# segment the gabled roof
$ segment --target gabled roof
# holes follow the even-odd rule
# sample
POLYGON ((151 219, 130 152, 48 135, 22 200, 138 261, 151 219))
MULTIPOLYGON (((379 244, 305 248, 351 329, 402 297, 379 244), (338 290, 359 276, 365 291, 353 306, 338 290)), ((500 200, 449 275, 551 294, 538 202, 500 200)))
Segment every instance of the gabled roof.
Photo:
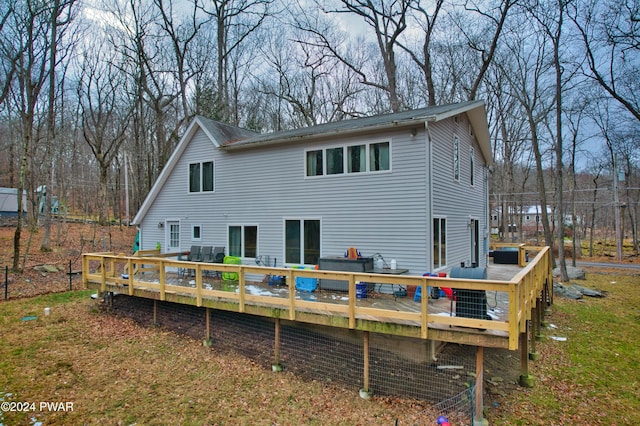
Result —
POLYGON ((488 165, 492 163, 491 147, 484 101, 468 101, 463 103, 450 104, 375 116, 345 120, 309 127, 265 134, 261 134, 219 122, 197 115, 189 126, 152 188, 134 219, 132 224, 139 224, 145 215, 196 132, 199 128, 206 134, 215 148, 227 150, 238 150, 271 145, 290 144, 302 141, 325 138, 329 135, 354 135, 379 130, 408 127, 424 126, 432 122, 437 122, 466 112, 483 156, 488 165))
POLYGON ((469 101, 461 103, 450 104, 400 112, 328 123, 315 126, 265 134, 256 134, 252 137, 240 140, 230 140, 222 143, 224 149, 231 150, 252 147, 259 145, 290 143, 303 139, 325 138, 331 134, 349 134, 369 132, 373 130, 414 126, 428 122, 436 122, 463 113, 467 114, 486 160, 491 163, 491 155, 486 114, 483 101, 469 101))

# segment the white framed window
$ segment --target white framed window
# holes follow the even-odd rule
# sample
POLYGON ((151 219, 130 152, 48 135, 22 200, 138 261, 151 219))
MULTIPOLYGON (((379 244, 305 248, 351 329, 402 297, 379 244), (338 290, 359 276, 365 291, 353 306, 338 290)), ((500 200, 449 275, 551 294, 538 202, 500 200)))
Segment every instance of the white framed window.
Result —
POLYGON ((381 142, 379 143, 373 143, 369 145, 369 158, 370 156, 369 169, 371 171, 385 171, 390 170, 390 142, 381 142))
POLYGON ((339 147, 333 148, 326 149, 326 171, 327 175, 340 174, 344 174, 344 147, 339 147))
POLYGON ((473 147, 471 147, 470 150, 470 185, 474 187, 475 181, 475 151, 473 147))
POLYGON ((292 264, 302 264, 313 265, 317 264, 320 257, 321 241, 321 223, 320 219, 285 219, 284 227, 285 239, 285 263, 292 264))
POLYGON ((459 181, 460 175, 460 149, 459 151, 460 142, 458 136, 454 136, 453 151, 453 177, 455 181, 459 181))
POLYGON ((391 171, 391 141, 369 142, 368 143, 311 150, 305 151, 305 176, 309 177, 350 174, 358 173, 391 171))
POLYGON ((447 266, 447 255, 446 251, 447 239, 446 217, 434 217, 433 222, 433 271, 437 270, 447 266))
POLYGON ((210 192, 214 191, 214 161, 207 161, 205 162, 189 163, 189 193, 210 192))
POLYGON ((228 239, 229 255, 245 258, 257 258, 258 234, 258 227, 255 225, 232 225, 228 227, 228 239))
POLYGON ((364 143, 359 145, 352 145, 347 147, 347 173, 355 173, 366 172, 367 168, 367 147, 364 143))
POLYGON ((324 165, 323 156, 323 150, 314 150, 306 152, 306 162, 305 164, 306 176, 322 176, 324 173, 323 163, 324 165))
POLYGON ((192 225, 191 240, 197 242, 202 241, 202 225, 197 224, 199 225, 192 225))

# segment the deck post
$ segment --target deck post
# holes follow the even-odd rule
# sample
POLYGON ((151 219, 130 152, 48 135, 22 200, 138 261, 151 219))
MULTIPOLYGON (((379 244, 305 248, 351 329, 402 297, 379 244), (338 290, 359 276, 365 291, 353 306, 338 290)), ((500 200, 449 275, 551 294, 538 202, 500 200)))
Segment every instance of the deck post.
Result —
POLYGON ((529 321, 525 321, 525 331, 520 334, 519 338, 520 342, 521 368, 521 374, 519 378, 519 382, 520 386, 530 388, 534 386, 534 380, 533 376, 529 375, 529 367, 528 363, 529 359, 528 352, 529 354, 529 340, 528 335, 529 321))
POLYGON ((361 398, 366 399, 371 399, 372 393, 369 388, 369 343, 370 345, 369 332, 364 330, 363 335, 363 388, 359 392, 361 398))
POLYGON ((536 298, 536 303, 532 313, 531 327, 530 344, 530 348, 528 358, 533 361, 537 361, 540 356, 536 349, 536 342, 539 338, 540 334, 540 324, 539 319, 540 303, 540 299, 536 298))
POLYGON ((153 310, 153 324, 154 326, 158 325, 157 318, 157 299, 154 299, 153 310))
POLYGON ((205 311, 205 337, 203 342, 203 346, 207 347, 211 347, 212 345, 211 331, 210 324, 210 308, 206 306, 205 311))
POLYGON ((272 366, 272 370, 275 372, 281 372, 283 368, 279 361, 280 351, 280 328, 281 330, 280 318, 275 318, 275 325, 274 348, 274 363, 272 366))
POLYGON ((480 346, 476 346, 476 372, 475 385, 473 426, 477 426, 488 425, 488 422, 484 418, 483 412, 484 408, 483 395, 484 367, 483 369, 484 347, 480 346))

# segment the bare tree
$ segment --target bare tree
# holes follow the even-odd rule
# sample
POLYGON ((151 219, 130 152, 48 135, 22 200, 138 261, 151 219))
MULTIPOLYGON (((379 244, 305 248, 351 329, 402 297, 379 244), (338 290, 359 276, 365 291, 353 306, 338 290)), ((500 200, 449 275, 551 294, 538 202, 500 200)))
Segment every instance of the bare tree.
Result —
POLYGON ((563 158, 564 153, 562 117, 563 113, 563 88, 566 77, 564 73, 564 65, 561 61, 563 37, 563 24, 567 0, 555 0, 548 4, 541 4, 537 1, 534 6, 528 6, 528 10, 532 17, 538 22, 540 27, 552 43, 552 61, 554 69, 555 83, 555 132, 550 129, 550 134, 555 134, 555 152, 556 168, 555 172, 556 190, 555 197, 556 201, 558 244, 558 257, 562 282, 568 281, 564 245, 565 230, 564 181, 565 168, 563 158))
MULTIPOLYGON (((21 144, 19 148, 18 194, 18 213, 23 211, 22 195, 29 180, 29 170, 33 170, 36 160, 34 156, 34 147, 37 141, 36 136, 38 121, 38 112, 42 92, 49 80, 57 61, 51 58, 53 52, 57 52, 58 46, 51 46, 58 42, 58 28, 67 24, 69 12, 75 1, 56 1, 52 4, 27 0, 27 1, 14 3, 10 13, 3 16, 3 42, 2 46, 4 58, 14 58, 13 69, 14 84, 10 85, 11 104, 20 116, 21 144)), ((14 239, 14 248, 13 271, 19 271, 23 268, 19 267, 20 250, 20 241, 23 224, 23 215, 19 214, 14 239)), ((32 219, 35 227, 37 211, 34 207, 32 211, 32 219)), ((28 196, 32 195, 30 190, 28 196)))
POLYGON ((548 197, 544 169, 544 159, 546 152, 543 148, 540 133, 541 124, 553 109, 555 90, 553 86, 545 85, 550 69, 548 57, 548 46, 544 36, 534 31, 513 31, 507 41, 506 49, 498 64, 504 69, 501 75, 507 80, 512 88, 511 92, 521 105, 527 121, 531 146, 535 159, 537 186, 541 208, 540 214, 546 245, 554 246, 554 239, 548 212, 548 197))
POLYGON ((615 100, 636 119, 640 121, 640 93, 638 89, 637 77, 640 72, 640 64, 638 60, 640 53, 640 19, 637 1, 629 0, 624 0, 617 2, 604 2, 596 0, 575 1, 569 4, 569 17, 575 25, 580 35, 585 51, 587 75, 595 81, 615 100))
MULTIPOLYGON (((160 25, 163 31, 169 38, 175 63, 175 78, 179 87, 179 95, 182 111, 182 116, 186 119, 191 118, 191 109, 188 102, 188 85, 194 76, 202 72, 204 67, 204 60, 191 55, 191 45, 197 42, 197 37, 202 28, 208 21, 198 17, 198 0, 194 0, 194 6, 190 10, 189 16, 180 24, 175 22, 173 2, 164 0, 152 0, 160 14, 161 18, 160 25)), ((182 11, 187 8, 181 7, 182 11)))
POLYGON ((422 72, 426 85, 428 99, 427 104, 431 106, 436 105, 436 92, 434 80, 434 75, 432 55, 432 45, 437 19, 442 7, 444 0, 435 0, 435 7, 432 12, 421 4, 419 1, 409 6, 414 10, 416 23, 423 30, 422 43, 419 54, 415 52, 405 43, 397 43, 401 48, 406 51, 422 72))
POLYGON ((51 5, 50 44, 48 79, 47 117, 46 134, 46 152, 44 160, 51 167, 46 167, 45 180, 46 193, 43 211, 43 236, 40 251, 51 251, 51 220, 53 193, 54 172, 55 166, 53 158, 57 148, 56 139, 56 120, 58 107, 63 107, 55 102, 65 94, 61 90, 64 86, 67 65, 73 44, 72 40, 67 40, 66 34, 71 22, 77 17, 77 10, 75 6, 76 0, 54 0, 51 5))
POLYGON ((326 36, 316 29, 312 28, 305 28, 316 36, 318 44, 324 46, 330 53, 355 72, 360 78, 362 84, 381 90, 387 95, 390 110, 396 112, 403 108, 403 103, 400 98, 397 78, 398 74, 396 55, 396 50, 399 46, 400 36, 407 28, 407 19, 408 13, 415 0, 394 0, 390 1, 380 0, 375 1, 365 0, 341 0, 342 8, 328 9, 322 9, 328 13, 352 14, 363 19, 367 26, 372 29, 380 59, 383 73, 375 72, 367 73, 362 66, 346 53, 340 51, 339 46, 335 45, 326 36), (385 77, 382 79, 377 78, 381 73, 385 77))
POLYGON ((122 95, 122 88, 126 87, 125 76, 111 60, 103 60, 100 55, 105 52, 105 46, 95 44, 82 59, 81 74, 79 79, 77 93, 81 108, 82 126, 84 139, 91 149, 99 167, 99 187, 98 192, 99 224, 106 224, 109 218, 108 209, 108 192, 109 172, 125 139, 133 109, 132 102, 122 95))
POLYGON ((321 16, 309 16, 303 9, 291 11, 293 22, 298 22, 290 27, 279 25, 289 30, 280 32, 278 36, 265 41, 261 51, 268 68, 260 75, 260 91, 265 95, 276 98, 276 102, 281 102, 280 109, 279 128, 310 126, 326 122, 337 121, 349 116, 356 115, 355 106, 355 98, 362 89, 358 87, 355 73, 320 46, 315 45, 310 34, 299 27, 308 26, 309 20, 314 19, 316 28, 323 21, 323 33, 327 38, 337 33, 334 24, 323 20, 321 16), (284 110, 290 119, 284 118, 284 110))
POLYGON ((7 97, 16 71, 16 67, 20 54, 19 50, 14 47, 12 40, 12 29, 11 24, 14 18, 14 3, 7 1, 0 4, 0 64, 2 67, 0 94, 0 105, 4 104, 7 97))
POLYGON ((229 85, 231 68, 230 63, 232 53, 237 49, 262 25, 266 18, 270 16, 270 10, 273 0, 211 0, 212 8, 202 7, 203 11, 212 17, 216 26, 216 32, 217 96, 216 101, 218 113, 217 118, 223 121, 228 121, 230 114, 230 89, 229 85))
POLYGON ((468 19, 465 14, 461 20, 456 20, 457 26, 461 33, 465 35, 468 47, 478 56, 478 66, 477 70, 473 75, 473 81, 468 89, 468 99, 473 100, 477 98, 479 89, 487 71, 492 62, 497 49, 498 49, 500 37, 505 26, 505 22, 511 11, 519 0, 502 0, 496 7, 480 0, 466 0, 464 6, 465 11, 473 13, 477 15, 481 18, 481 22, 478 26, 472 25, 468 25, 468 19), (490 39, 485 39, 484 34, 490 34, 490 39), (471 29, 478 29, 480 30, 472 34, 471 29))

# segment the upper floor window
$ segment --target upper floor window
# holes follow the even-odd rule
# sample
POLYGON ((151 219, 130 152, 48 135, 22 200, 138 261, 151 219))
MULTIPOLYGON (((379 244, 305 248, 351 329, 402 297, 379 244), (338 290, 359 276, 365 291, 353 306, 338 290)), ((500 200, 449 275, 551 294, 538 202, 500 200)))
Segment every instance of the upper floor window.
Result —
POLYGON ((324 174, 323 169, 323 150, 315 150, 313 151, 308 151, 306 154, 306 176, 320 176, 324 174))
POLYGON ((379 143, 371 144, 369 149, 370 153, 370 171, 381 171, 390 169, 390 163, 389 142, 379 143))
POLYGON ((387 171, 391 169, 391 156, 390 141, 344 146, 306 151, 305 158, 305 175, 308 177, 328 175, 334 175, 369 172, 387 171))
POLYGON ((473 147, 471 148, 470 149, 470 185, 473 186, 475 182, 475 152, 473 147))
POLYGON ((458 181, 460 177, 460 162, 459 139, 456 135, 454 138, 453 151, 453 174, 454 180, 458 181))
POLYGON ((344 147, 339 147, 337 148, 326 149, 327 157, 327 175, 336 174, 340 174, 344 173, 344 147))
POLYGON ((355 145, 347 147, 347 172, 351 173, 366 172, 366 145, 355 145))
POLYGON ((214 164, 212 160, 207 162, 193 163, 189 164, 189 192, 193 193, 196 192, 214 192, 214 164))

